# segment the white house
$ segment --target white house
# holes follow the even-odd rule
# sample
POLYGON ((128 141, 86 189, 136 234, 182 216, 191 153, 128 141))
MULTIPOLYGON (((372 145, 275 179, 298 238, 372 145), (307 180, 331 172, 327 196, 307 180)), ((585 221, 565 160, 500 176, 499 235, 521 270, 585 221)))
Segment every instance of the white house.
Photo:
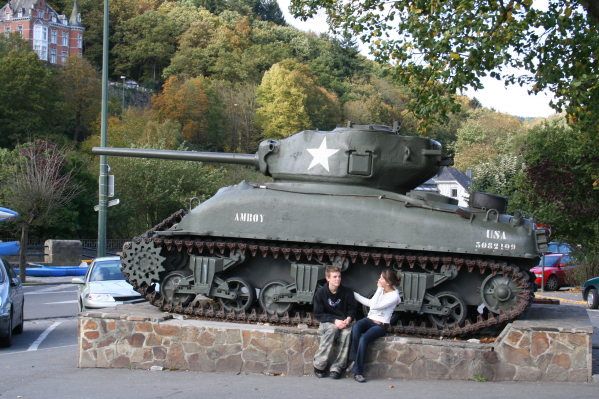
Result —
POLYGON ((452 167, 443 167, 438 174, 418 187, 417 190, 438 192, 440 194, 449 197, 454 198, 458 200, 458 205, 464 207, 468 206, 468 199, 469 197, 468 190, 471 184, 471 177, 452 167))

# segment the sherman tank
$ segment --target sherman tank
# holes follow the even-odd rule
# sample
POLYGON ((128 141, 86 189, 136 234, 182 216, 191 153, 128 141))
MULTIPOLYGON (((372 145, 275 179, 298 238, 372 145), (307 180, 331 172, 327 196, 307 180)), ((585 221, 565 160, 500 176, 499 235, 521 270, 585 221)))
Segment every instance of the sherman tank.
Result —
POLYGON ((449 163, 442 156, 442 144, 429 138, 401 135, 396 129, 380 125, 350 125, 329 131, 306 130, 284 139, 262 141, 256 154, 237 154, 95 147, 91 152, 105 155, 240 164, 253 166, 274 181, 266 183, 241 182, 233 186, 221 188, 213 197, 187 211, 180 210, 124 246, 122 256, 123 270, 128 281, 153 304, 167 311, 203 318, 253 322, 317 324, 310 312, 314 291, 323 283, 326 265, 341 266, 344 285, 366 296, 373 294, 378 276, 383 269, 391 268, 402 276, 400 289, 403 301, 397 308, 391 331, 397 333, 452 336, 468 334, 515 319, 530 303, 533 290, 530 268, 537 264, 539 253, 546 249, 547 235, 521 213, 506 214, 507 198, 483 193, 471 193, 468 206, 459 206, 456 199, 416 188, 449 163))

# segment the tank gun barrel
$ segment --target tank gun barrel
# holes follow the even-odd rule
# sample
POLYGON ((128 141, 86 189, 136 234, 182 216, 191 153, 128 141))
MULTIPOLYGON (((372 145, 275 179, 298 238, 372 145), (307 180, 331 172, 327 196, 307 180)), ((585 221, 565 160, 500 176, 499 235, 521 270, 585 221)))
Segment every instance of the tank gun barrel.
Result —
POLYGON ((118 156, 129 157, 152 158, 173 160, 194 161, 222 163, 249 165, 259 168, 259 160, 257 154, 225 153, 202 152, 190 151, 167 150, 145 149, 120 148, 100 147, 93 147, 92 153, 97 155, 118 156))

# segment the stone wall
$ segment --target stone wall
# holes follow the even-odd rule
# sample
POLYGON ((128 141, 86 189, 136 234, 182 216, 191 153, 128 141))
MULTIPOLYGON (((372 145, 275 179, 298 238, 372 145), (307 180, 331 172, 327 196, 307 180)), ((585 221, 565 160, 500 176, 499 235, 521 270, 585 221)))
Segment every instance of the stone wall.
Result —
MULTIPOLYGON (((126 367, 148 369, 156 365, 165 369, 257 373, 286 375, 312 375, 312 359, 318 344, 316 330, 305 326, 287 327, 243 324, 184 319, 179 316, 161 312, 149 304, 123 305, 111 310, 84 312, 79 317, 79 367, 126 367)), ((562 310, 559 306, 535 305, 534 316, 510 324, 494 343, 390 336, 373 342, 367 367, 367 377, 414 379, 479 379, 493 381, 565 381, 588 382, 591 377, 591 342, 592 328, 583 309, 587 323, 571 310, 556 314, 555 308, 562 310), (540 316, 544 322, 536 323, 534 318, 540 316)))

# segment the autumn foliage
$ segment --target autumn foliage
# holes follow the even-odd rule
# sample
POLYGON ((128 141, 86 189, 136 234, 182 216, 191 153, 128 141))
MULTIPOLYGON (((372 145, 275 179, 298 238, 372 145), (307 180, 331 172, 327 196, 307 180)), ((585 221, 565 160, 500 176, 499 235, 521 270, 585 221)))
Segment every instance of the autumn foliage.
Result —
POLYGON ((170 76, 163 85, 163 91, 152 98, 152 106, 160 122, 168 120, 176 121, 180 123, 184 139, 191 143, 201 145, 206 132, 207 123, 206 116, 209 104, 204 79, 200 77, 184 80, 175 76, 170 76))

